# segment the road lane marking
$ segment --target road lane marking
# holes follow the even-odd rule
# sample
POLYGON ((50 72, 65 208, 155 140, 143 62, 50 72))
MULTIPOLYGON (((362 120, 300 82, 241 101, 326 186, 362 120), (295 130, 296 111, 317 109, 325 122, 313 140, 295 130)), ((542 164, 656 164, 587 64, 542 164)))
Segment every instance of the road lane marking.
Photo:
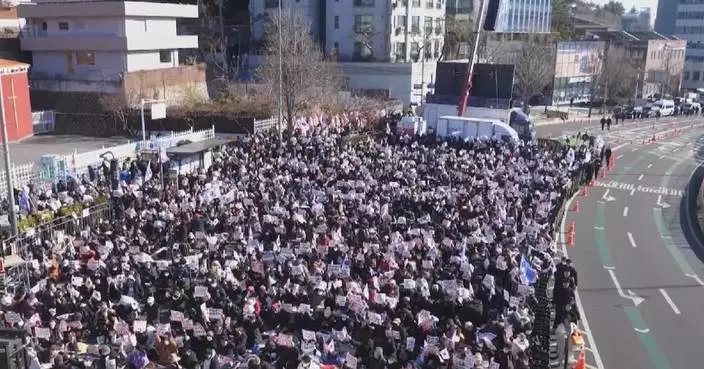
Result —
POLYGON ((623 212, 623 216, 626 217, 627 217, 628 213, 628 206, 625 206, 623 212))
POLYGON ((630 196, 633 196, 635 192, 635 188, 633 188, 630 193, 630 196))
POLYGON ((653 164, 651 163, 649 163, 647 167, 649 170, 651 168, 653 164))
MULTIPOLYGON (((585 333, 588 342, 592 350, 593 356, 597 369, 604 369, 604 365, 599 352, 589 324, 588 318, 581 300, 579 290, 575 290, 575 301, 585 333)), ((565 228, 567 220, 567 216, 563 216, 560 225, 560 231, 555 236, 556 240, 561 234, 564 239, 565 235, 565 228)), ((566 257, 568 257, 567 246, 563 239, 563 242, 560 242, 562 254, 566 257)), ((566 206, 569 208, 572 202, 579 193, 575 193, 567 202, 566 206)), ((599 232, 603 235, 603 232, 599 232)))
POLYGON ((642 180, 644 175, 642 174, 638 177, 638 181, 641 181, 642 180))
POLYGON ((634 148, 633 147, 632 152, 636 152, 638 149, 639 148, 634 148))
POLYGON ((655 368, 660 369, 670 369, 671 367, 669 360, 659 345, 656 339, 651 333, 638 309, 630 306, 625 306, 623 308, 631 323, 635 331, 639 333, 638 337, 641 343, 645 348, 649 358, 654 365, 655 368))
POLYGON ((618 154, 617 159, 621 159, 624 155, 622 154, 620 155, 619 156, 618 154))
POLYGON ((680 315, 681 313, 673 301, 670 297, 668 293, 663 289, 659 289, 660 293, 661 293, 668 304, 669 304, 673 311, 676 315, 680 315))
POLYGON ((658 194, 669 196, 683 196, 684 192, 683 190, 661 186, 657 187, 652 187, 610 180, 611 181, 596 181, 595 186, 600 187, 619 190, 634 190, 640 192, 658 194))
POLYGON ((637 246, 634 240, 633 236, 631 232, 627 232, 627 237, 628 235, 629 241, 630 243, 633 248, 636 248, 637 246))
POLYGON ((605 227, 596 226, 593 228, 597 230, 602 230, 603 232, 604 228, 605 227))
POLYGON ((659 160, 661 160, 665 158, 667 156, 663 155, 659 157, 659 160))

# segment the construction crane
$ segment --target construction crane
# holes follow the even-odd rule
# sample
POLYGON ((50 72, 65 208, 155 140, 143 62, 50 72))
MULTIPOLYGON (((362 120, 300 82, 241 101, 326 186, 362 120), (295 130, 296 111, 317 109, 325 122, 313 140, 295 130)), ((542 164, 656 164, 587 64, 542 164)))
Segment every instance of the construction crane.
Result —
MULTIPOLYGON (((478 47, 480 42, 481 32, 484 27, 484 23, 486 19, 488 5, 490 0, 481 0, 480 9, 478 20, 476 24, 476 29, 472 53, 469 59, 467 75, 457 108, 457 113, 459 117, 464 116, 466 109, 468 99, 472 85, 472 80, 475 64, 477 63, 478 55, 478 47)), ((498 2, 500 0, 493 0, 498 2)), ((495 12, 494 17, 495 19, 495 12)))

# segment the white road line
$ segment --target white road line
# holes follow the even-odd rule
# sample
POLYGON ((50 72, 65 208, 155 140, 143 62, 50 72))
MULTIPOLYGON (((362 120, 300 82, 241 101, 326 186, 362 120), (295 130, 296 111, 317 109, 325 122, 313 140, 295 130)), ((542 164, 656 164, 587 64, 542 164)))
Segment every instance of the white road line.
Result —
POLYGON ((617 155, 617 159, 621 159, 624 155, 622 154, 618 156, 617 155))
POLYGON ((637 246, 634 240, 633 236, 631 232, 627 232, 627 235, 631 244, 632 247, 634 248, 638 247, 637 246))
POLYGON ((664 159, 666 156, 663 155, 659 157, 660 160, 664 159))
POLYGON ((604 227, 595 226, 594 229, 599 230, 604 230, 604 227))
POLYGON ((649 163, 647 167, 649 170, 651 168, 653 164, 651 163, 649 163))
POLYGON ((635 188, 633 188, 630 193, 630 196, 633 196, 635 191, 635 188))
MULTIPOLYGON (((589 344, 592 350, 593 357, 596 365, 596 369, 604 369, 604 365, 597 347, 596 342, 592 334, 588 320, 587 314, 586 314, 580 297, 579 290, 575 290, 575 300, 584 330, 589 344)), ((562 218, 559 231, 556 230, 554 239, 558 239, 561 235, 564 238, 567 217, 566 216, 562 218)), ((568 257, 567 247, 566 242, 560 242, 563 256, 568 257)), ((577 196, 576 192, 567 202, 566 206, 569 208, 573 200, 577 196)))
POLYGON ((642 174, 638 177, 638 181, 641 181, 642 180, 644 175, 642 174))
POLYGON ((639 149, 637 148, 633 148, 632 151, 633 152, 637 151, 639 149))
POLYGON ((661 293, 668 304, 669 304, 673 311, 676 315, 680 315, 681 313, 680 311, 674 303, 673 301, 668 294, 664 289, 659 289, 660 293, 661 293))
POLYGON ((628 206, 625 206, 623 211, 623 215, 625 218, 628 214, 628 206))

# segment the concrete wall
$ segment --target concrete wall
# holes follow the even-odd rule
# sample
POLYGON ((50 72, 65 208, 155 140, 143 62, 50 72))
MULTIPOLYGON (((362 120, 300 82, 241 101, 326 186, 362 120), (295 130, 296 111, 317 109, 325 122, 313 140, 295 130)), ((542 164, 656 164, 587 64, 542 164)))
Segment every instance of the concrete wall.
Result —
POLYGON ((149 99, 165 99, 171 104, 180 104, 184 99, 194 97, 207 100, 208 96, 205 66, 197 65, 195 66, 183 66, 175 68, 163 69, 147 71, 141 71, 129 72, 125 74, 124 85, 124 90, 129 102, 139 97, 149 99))

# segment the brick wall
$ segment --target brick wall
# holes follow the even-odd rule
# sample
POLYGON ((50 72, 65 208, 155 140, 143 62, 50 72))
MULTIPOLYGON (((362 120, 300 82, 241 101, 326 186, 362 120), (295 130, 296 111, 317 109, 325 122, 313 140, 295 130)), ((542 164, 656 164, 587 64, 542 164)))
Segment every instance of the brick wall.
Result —
POLYGON ((128 100, 133 100, 141 98, 152 99, 162 99, 166 100, 170 103, 176 104, 182 102, 184 98, 189 95, 199 96, 202 99, 208 99, 208 95, 206 77, 206 70, 204 65, 193 65, 191 66, 181 66, 174 68, 130 72, 125 73, 124 86, 125 92, 128 100))

